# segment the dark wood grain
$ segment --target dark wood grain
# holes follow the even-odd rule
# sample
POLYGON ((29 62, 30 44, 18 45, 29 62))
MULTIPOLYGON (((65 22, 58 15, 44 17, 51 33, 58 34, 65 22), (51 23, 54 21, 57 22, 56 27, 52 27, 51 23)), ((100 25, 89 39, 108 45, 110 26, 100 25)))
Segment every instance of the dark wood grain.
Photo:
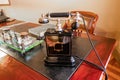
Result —
MULTIPOLYGON (((107 66, 107 64, 112 53, 114 49, 116 42, 114 39, 107 38, 98 36, 95 36, 91 35, 91 38, 97 40, 98 42, 98 43, 95 47, 97 51, 99 54, 100 58, 101 58, 104 65, 105 66, 107 66)), ((82 64, 74 74, 71 78, 71 80, 99 80, 101 76, 102 72, 103 71, 98 70, 91 66, 85 63, 82 63, 82 64)), ((92 50, 90 54, 87 58, 87 60, 97 64, 100 65, 100 63, 96 56, 94 51, 92 50)), ((84 34, 83 37, 86 37, 84 34)))
POLYGON ((19 62, 12 57, 11 57, 7 55, 1 58, 0 59, 0 80, 48 80, 46 77, 36 72, 30 68, 19 62))
POLYGON ((0 27, 8 26, 11 25, 23 22, 25 21, 15 20, 13 21, 12 21, 0 23, 0 27))

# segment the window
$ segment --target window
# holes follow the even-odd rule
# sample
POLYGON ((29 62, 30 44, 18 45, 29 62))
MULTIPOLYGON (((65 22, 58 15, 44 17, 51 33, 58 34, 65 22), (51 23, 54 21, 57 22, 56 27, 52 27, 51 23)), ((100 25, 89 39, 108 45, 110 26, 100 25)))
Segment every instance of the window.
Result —
POLYGON ((10 0, 0 0, 0 6, 10 5, 10 0))

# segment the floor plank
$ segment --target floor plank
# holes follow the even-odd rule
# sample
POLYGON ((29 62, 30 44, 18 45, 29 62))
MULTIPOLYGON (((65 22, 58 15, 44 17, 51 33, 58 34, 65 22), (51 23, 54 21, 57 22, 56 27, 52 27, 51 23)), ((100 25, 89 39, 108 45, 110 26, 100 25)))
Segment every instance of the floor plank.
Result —
POLYGON ((107 67, 108 79, 109 80, 120 80, 120 65, 116 59, 115 59, 113 55, 112 56, 109 63, 107 67))

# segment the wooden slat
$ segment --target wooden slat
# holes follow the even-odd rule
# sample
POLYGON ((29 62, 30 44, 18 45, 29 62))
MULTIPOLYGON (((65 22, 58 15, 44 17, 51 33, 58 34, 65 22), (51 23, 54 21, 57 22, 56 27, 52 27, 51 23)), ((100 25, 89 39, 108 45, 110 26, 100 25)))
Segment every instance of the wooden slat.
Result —
MULTIPOLYGON (((108 79, 109 80, 119 80, 120 78, 120 65, 113 56, 112 57, 107 67, 108 79)), ((102 79, 104 80, 104 78, 102 79)))

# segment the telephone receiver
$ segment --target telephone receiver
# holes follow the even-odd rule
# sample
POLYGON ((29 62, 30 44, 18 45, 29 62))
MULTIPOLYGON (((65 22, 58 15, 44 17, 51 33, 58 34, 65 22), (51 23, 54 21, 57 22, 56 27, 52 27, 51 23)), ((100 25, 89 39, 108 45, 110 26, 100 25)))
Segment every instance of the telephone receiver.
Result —
POLYGON ((0 11, 0 23, 8 21, 6 20, 10 18, 8 17, 4 14, 3 9, 2 8, 0 11))
POLYGON ((50 21, 48 20, 53 20, 53 21, 58 19, 59 18, 62 20, 66 20, 70 19, 79 20, 77 21, 81 20, 81 16, 83 16, 78 12, 74 13, 66 12, 55 12, 53 13, 41 14, 41 17, 39 19, 39 23, 48 23, 50 21))
POLYGON ((82 17, 81 19, 82 15, 78 12, 74 13, 66 12, 55 12, 57 13, 52 13, 42 14, 40 18, 39 19, 39 23, 45 24, 49 22, 49 20, 61 22, 57 20, 59 19, 62 20, 67 20, 72 19, 73 21, 71 25, 72 30, 76 30, 79 26, 80 27, 79 21, 81 21, 82 17))
POLYGON ((40 23, 44 24, 49 22, 49 20, 56 21, 57 21, 59 17, 62 21, 63 20, 68 19, 70 15, 69 12, 58 12, 60 13, 55 12, 57 13, 52 13, 42 14, 40 18, 39 19, 39 23, 40 23))

